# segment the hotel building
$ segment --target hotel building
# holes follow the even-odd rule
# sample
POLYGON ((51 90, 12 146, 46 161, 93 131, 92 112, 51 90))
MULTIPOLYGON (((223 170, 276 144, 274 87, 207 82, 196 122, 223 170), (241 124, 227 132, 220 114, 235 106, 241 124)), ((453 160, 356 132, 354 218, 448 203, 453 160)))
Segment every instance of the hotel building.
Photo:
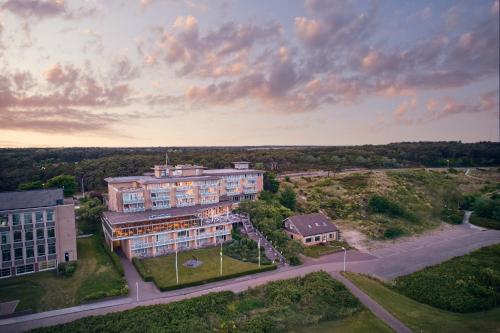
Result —
POLYGON ((0 245, 2 253, 0 259, 0 274, 2 278, 57 268, 57 263, 62 262, 72 261, 77 259, 74 203, 65 203, 62 189, 50 189, 48 190, 37 190, 21 192, 6 192, 0 193, 0 245))
POLYGON ((231 239, 231 232, 233 224, 241 222, 241 217, 231 212, 240 200, 255 200, 258 194, 263 188, 263 171, 250 169, 248 162, 234 162, 234 167, 229 169, 209 169, 195 165, 156 165, 152 173, 138 176, 105 178, 108 185, 108 211, 103 213, 103 228, 106 240, 112 249, 120 247, 128 258, 156 256, 173 252, 177 250, 193 249, 217 244, 231 239))

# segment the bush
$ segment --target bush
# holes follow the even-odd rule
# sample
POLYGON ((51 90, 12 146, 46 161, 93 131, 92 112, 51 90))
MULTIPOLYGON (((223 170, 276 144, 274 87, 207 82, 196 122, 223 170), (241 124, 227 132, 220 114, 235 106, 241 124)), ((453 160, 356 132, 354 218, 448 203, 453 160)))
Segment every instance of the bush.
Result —
POLYGON ((58 274, 64 277, 70 277, 73 275, 77 268, 77 263, 76 261, 74 262, 67 262, 59 263, 58 266, 57 270, 58 274))
POLYGON ((289 258, 289 261, 290 265, 294 266, 301 265, 302 263, 299 257, 297 256, 293 256, 289 258))
POLYGON ((394 288, 409 297, 426 304, 450 311, 461 312, 474 312, 487 310, 500 305, 500 245, 486 247, 461 257, 457 257, 438 265, 426 268, 420 271, 395 279, 394 288))
POLYGON ((384 238, 391 239, 393 239, 401 236, 404 235, 404 231, 401 229, 397 227, 390 227, 384 231, 384 238))
POLYGON ((377 195, 375 195, 370 198, 368 205, 368 208, 371 213, 378 213, 391 215, 396 217, 400 217, 415 223, 419 221, 416 215, 408 211, 403 207, 389 199, 385 197, 377 195))
POLYGON ((461 211, 448 208, 444 208, 441 212, 441 219, 446 222, 453 224, 461 224, 463 221, 463 214, 461 211))
MULTIPOLYGON (((224 254, 235 259, 247 262, 258 263, 258 253, 257 242, 253 241, 253 240, 246 237, 242 237, 239 233, 237 237, 231 242, 224 244, 224 254)), ((261 264, 266 265, 272 263, 266 256, 264 248, 261 245, 261 264)))

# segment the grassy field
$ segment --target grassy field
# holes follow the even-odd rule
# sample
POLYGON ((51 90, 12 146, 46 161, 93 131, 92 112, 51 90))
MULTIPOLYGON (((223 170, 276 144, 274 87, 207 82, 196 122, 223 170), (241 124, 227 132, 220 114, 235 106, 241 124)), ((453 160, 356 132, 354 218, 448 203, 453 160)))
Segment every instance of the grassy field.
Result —
MULTIPOLYGON (((216 247, 208 248, 178 253, 179 284, 187 284, 220 276, 220 248, 216 247), (200 266, 193 268, 184 266, 185 262, 193 258, 194 257, 203 262, 200 266)), ((162 256, 140 260, 147 274, 150 274, 158 287, 163 288, 176 285, 175 262, 175 254, 162 256)), ((229 275, 248 271, 252 271, 259 268, 258 264, 237 260, 227 256, 223 255, 222 275, 229 275)))
POLYGON ((373 333, 389 333, 394 331, 374 315, 368 310, 364 310, 348 318, 335 321, 328 321, 309 326, 303 327, 299 329, 289 331, 289 333, 308 333, 312 332, 317 333, 364 333, 368 332, 373 333))
POLYGON ((416 332, 439 332, 443 333, 482 332, 500 332, 500 308, 495 308, 491 310, 487 311, 468 314, 462 314, 445 311, 417 302, 385 286, 380 282, 368 277, 362 275, 351 273, 346 273, 346 277, 348 278, 373 299, 405 324, 411 329, 416 332))
POLYGON ((315 272, 300 278, 276 281, 236 294, 229 291, 209 294, 172 303, 139 307, 122 312, 116 312, 101 316, 88 317, 66 324, 34 330, 38 332, 72 332, 193 332, 286 332, 303 328, 305 332, 310 332, 312 326, 327 332, 330 327, 341 332, 354 332, 366 329, 371 332, 388 332, 389 330, 370 313, 363 306, 343 285, 324 272, 315 272), (322 322, 326 324, 315 325, 322 322))
POLYGON ((77 240, 78 259, 76 272, 70 277, 57 277, 55 271, 49 271, 0 280, 0 302, 15 300, 20 300, 16 311, 26 310, 30 309, 36 312, 45 311, 77 305, 87 300, 124 294, 128 293, 127 284, 111 261, 108 255, 101 246, 99 237, 95 236, 77 240))
POLYGON ((445 221, 451 223, 460 223, 463 214, 458 208, 458 204, 464 194, 476 193, 496 182, 500 173, 496 171, 482 175, 483 178, 475 177, 467 177, 463 172, 455 171, 430 171, 423 169, 407 169, 394 171, 370 171, 347 174, 338 174, 328 177, 304 177, 283 182, 285 186, 292 186, 297 194, 298 200, 298 211, 305 213, 316 212, 320 210, 328 214, 338 225, 357 230, 372 239, 389 239, 401 236, 414 235, 441 225, 445 221), (381 198, 387 205, 382 209, 371 209, 370 204, 374 197, 381 198))
POLYGON ((342 249, 342 247, 349 249, 349 245, 346 242, 342 241, 333 241, 335 242, 330 242, 325 244, 319 245, 308 246, 304 247, 304 255, 314 258, 318 258, 323 255, 335 253, 340 251, 344 251, 342 249))
POLYGON ((394 280, 394 288, 412 299, 446 310, 458 312, 472 312, 489 309, 500 305, 500 244, 485 247, 466 255, 454 258, 443 263, 429 267, 408 275, 400 277, 394 280))

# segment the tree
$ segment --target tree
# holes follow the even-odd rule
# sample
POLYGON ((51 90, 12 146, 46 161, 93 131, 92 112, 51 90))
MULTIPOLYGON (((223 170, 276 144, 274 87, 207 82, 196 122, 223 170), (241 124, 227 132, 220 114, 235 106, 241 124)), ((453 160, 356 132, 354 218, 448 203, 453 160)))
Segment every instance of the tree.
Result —
POLYGON ((64 193, 64 196, 69 197, 71 196, 75 193, 77 184, 74 176, 66 175, 63 174, 52 178, 47 181, 46 186, 48 188, 62 188, 64 193))
POLYGON ((80 207, 76 210, 77 222, 78 228, 84 233, 95 233, 98 229, 99 224, 101 215, 105 208, 105 207, 98 198, 85 198, 80 201, 80 207))
POLYGON ((23 191, 39 189, 43 189, 43 183, 40 181, 35 181, 31 182, 26 182, 22 183, 18 186, 18 190, 23 191))
POLYGON ((301 253, 303 253, 304 249, 303 245, 300 241, 296 240, 290 240, 286 243, 284 251, 284 256, 290 260, 293 260, 290 258, 297 257, 301 253))
POLYGON ((264 190, 268 191, 272 193, 277 193, 279 189, 279 181, 278 181, 273 173, 265 172, 263 178, 263 184, 264 190))
POLYGON ((295 210, 296 206, 296 195, 292 188, 290 187, 286 187, 284 191, 281 193, 280 202, 282 205, 290 209, 291 210, 295 210))

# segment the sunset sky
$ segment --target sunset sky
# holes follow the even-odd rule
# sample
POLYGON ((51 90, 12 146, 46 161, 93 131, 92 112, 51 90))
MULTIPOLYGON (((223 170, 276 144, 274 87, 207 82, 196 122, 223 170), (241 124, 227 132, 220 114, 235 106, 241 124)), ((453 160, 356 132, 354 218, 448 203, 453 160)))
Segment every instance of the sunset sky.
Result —
POLYGON ((249 1, 189 0, 66 0, 0 0, 0 147, 53 146, 155 146, 309 144, 331 145, 372 144, 405 141, 461 140, 467 142, 486 140, 499 141, 499 1, 348 1, 314 0, 298 1, 276 0, 249 1))

